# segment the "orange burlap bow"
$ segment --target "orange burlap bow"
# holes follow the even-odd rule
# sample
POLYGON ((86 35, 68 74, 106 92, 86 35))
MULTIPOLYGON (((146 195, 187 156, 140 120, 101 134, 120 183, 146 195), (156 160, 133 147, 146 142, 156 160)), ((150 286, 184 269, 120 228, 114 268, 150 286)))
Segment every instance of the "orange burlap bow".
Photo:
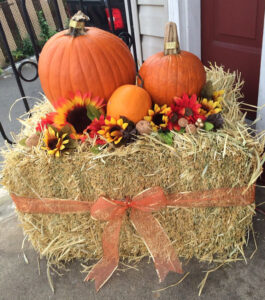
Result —
POLYGON ((164 280, 169 271, 173 271, 178 273, 182 273, 182 269, 181 264, 171 243, 167 235, 157 220, 153 217, 152 213, 159 210, 167 205, 167 200, 161 187, 155 187, 145 191, 131 199, 127 198, 125 202, 112 200, 102 197, 101 196, 91 208, 91 215, 93 218, 108 222, 104 230, 102 238, 103 254, 103 258, 96 264, 85 279, 86 280, 94 279, 97 292, 111 276, 118 266, 119 256, 118 248, 120 231, 123 219, 128 209, 131 209, 130 216, 130 220, 144 242, 154 262, 160 282, 164 280))
POLYGON ((104 230, 102 238, 103 257, 93 268, 84 280, 95 279, 95 284, 97 292, 103 286, 117 268, 119 259, 119 236, 122 223, 127 211, 130 211, 130 219, 134 227, 142 239, 154 261, 159 280, 163 281, 169 271, 182 272, 181 264, 167 235, 157 220, 153 217, 152 212, 157 211, 166 206, 181 207, 224 207, 251 204, 255 198, 255 184, 249 188, 245 187, 233 188, 223 188, 199 192, 176 193, 165 196, 161 187, 154 187, 145 191, 131 199, 128 198, 124 201, 112 200, 101 196, 95 203, 67 199, 33 198, 23 197, 12 194, 10 194, 18 210, 25 213, 80 213, 90 211, 92 217, 96 219, 108 222, 104 230))

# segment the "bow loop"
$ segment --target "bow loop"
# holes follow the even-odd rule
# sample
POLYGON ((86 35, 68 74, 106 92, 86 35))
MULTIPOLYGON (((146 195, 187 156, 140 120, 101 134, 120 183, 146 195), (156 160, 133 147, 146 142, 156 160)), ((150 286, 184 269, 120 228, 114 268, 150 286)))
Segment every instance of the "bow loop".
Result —
POLYGON ((160 210, 161 208, 166 206, 167 202, 167 200, 163 190, 161 187, 155 187, 148 189, 137 195, 133 198, 131 204, 129 205, 133 208, 146 212, 154 212, 160 210))

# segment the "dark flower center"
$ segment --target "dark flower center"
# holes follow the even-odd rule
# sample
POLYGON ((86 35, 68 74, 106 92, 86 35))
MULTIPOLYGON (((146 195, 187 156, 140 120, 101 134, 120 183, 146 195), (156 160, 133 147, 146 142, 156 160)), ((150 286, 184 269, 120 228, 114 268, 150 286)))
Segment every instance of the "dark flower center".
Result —
POLYGON ((53 138, 49 140, 48 143, 48 148, 52 150, 54 150, 55 149, 58 142, 58 139, 57 138, 53 138))
POLYGON ((88 118, 87 114, 87 110, 85 106, 80 106, 73 109, 73 110, 69 112, 66 119, 68 123, 70 123, 75 129, 78 134, 82 134, 85 129, 90 125, 92 121, 88 118))
POLYGON ((163 120, 163 114, 155 114, 153 117, 152 121, 153 121, 155 125, 159 126, 159 125, 164 123, 163 120))
POLYGON ((187 107, 185 109, 185 114, 187 117, 192 116, 193 116, 193 110, 191 108, 187 107))
POLYGON ((110 129, 110 133, 114 132, 115 131, 119 131, 120 133, 120 135, 122 135, 123 129, 119 126, 114 126, 110 129))
POLYGON ((172 123, 176 123, 178 120, 178 114, 174 112, 171 117, 170 120, 172 123))

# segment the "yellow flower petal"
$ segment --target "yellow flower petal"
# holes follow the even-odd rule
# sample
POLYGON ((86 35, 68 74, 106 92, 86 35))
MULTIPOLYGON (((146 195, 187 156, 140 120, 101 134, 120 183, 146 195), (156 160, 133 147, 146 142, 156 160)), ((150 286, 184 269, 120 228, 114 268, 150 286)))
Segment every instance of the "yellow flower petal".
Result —
POLYGON ((156 113, 152 110, 150 108, 148 111, 148 115, 151 116, 152 116, 156 113))
POLYGON ((65 146, 63 145, 61 145, 59 150, 61 150, 65 149, 65 146))
POLYGON ((120 135, 120 131, 116 130, 114 132, 113 130, 110 134, 111 137, 115 137, 120 135))
POLYGON ((116 144, 117 144, 121 141, 122 137, 121 135, 121 137, 113 142, 116 144))
POLYGON ((148 116, 145 116, 144 119, 145 120, 149 122, 152 120, 152 117, 148 116))
POLYGON ((68 144, 70 141, 71 140, 64 140, 62 144, 68 144))
POLYGON ((49 149, 48 154, 52 155, 58 150, 56 149, 52 149, 54 150, 50 150, 49 149))
POLYGON ((117 123, 117 121, 112 117, 111 116, 110 124, 112 125, 116 125, 117 123))
POLYGON ((60 151, 57 151, 55 154, 56 157, 60 157, 60 151))
POLYGON ((117 125, 122 126, 123 125, 123 121, 124 120, 120 119, 118 120, 117 121, 117 125))
POLYGON ((97 133, 100 135, 104 135, 105 134, 105 130, 99 130, 97 133))
POLYGON ((48 129, 49 134, 55 136, 55 132, 52 127, 49 126, 48 129))
POLYGON ((129 124, 128 123, 124 123, 122 126, 123 130, 125 130, 128 126, 129 124))
POLYGON ((155 113, 161 112, 160 111, 160 107, 156 104, 155 103, 154 109, 155 113))

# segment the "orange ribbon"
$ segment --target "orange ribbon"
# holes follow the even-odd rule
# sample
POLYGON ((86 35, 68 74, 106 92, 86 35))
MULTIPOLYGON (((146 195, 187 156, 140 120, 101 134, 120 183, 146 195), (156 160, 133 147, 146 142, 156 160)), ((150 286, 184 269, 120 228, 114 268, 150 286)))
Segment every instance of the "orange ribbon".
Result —
POLYGON ((158 221, 153 217, 152 213, 159 210, 167 205, 167 200, 161 187, 156 187, 147 190, 136 196, 131 200, 127 198, 125 202, 112 200, 102 197, 99 198, 91 208, 91 216, 96 219, 108 222, 104 230, 102 238, 103 254, 102 258, 93 268, 84 280, 94 279, 97 292, 111 276, 118 266, 119 256, 119 236, 122 222, 127 210, 131 208, 130 217, 130 221, 143 240, 155 264, 156 269, 160 282, 164 280, 169 271, 173 271, 178 273, 182 273, 182 269, 181 264, 171 243, 167 235, 158 221))
POLYGON ((41 198, 43 199, 23 197, 12 194, 10 194, 18 210, 25 213, 73 213, 77 212, 81 213, 90 211, 92 217, 99 220, 108 221, 103 233, 102 239, 103 257, 93 268, 84 280, 95 279, 96 290, 98 291, 111 276, 118 266, 119 258, 119 236, 121 227, 126 211, 130 210, 130 220, 145 244, 150 254, 154 261, 160 282, 163 281, 169 271, 182 272, 181 264, 167 235, 157 220, 153 217, 152 212, 157 211, 166 206, 181 207, 220 207, 249 205, 255 200, 255 184, 250 187, 223 188, 205 191, 201 191, 184 193, 176 193, 165 196, 162 188, 158 187, 154 187, 145 191, 131 199, 126 198, 126 201, 112 200, 101 196, 95 203, 65 199, 41 198))

